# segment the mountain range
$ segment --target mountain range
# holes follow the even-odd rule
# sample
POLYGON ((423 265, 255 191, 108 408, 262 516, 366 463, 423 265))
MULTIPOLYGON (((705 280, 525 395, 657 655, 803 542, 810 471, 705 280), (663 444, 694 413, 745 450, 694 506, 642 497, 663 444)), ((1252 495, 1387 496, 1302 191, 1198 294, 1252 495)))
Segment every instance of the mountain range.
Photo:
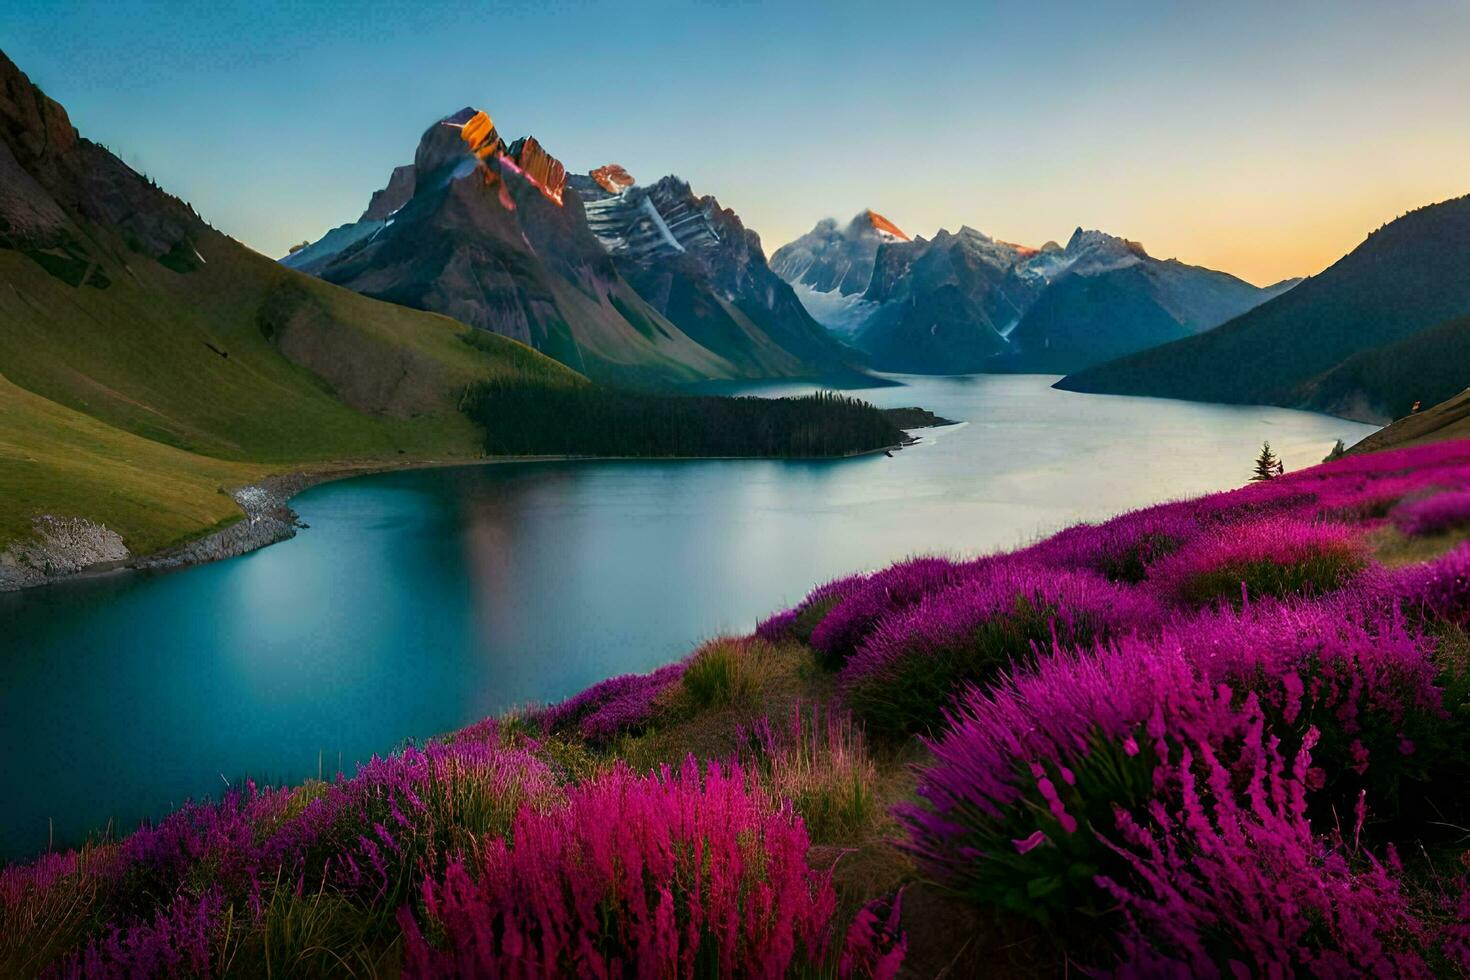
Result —
POLYGON ((1416 401, 1427 407, 1455 396, 1470 382, 1470 233, 1470 195, 1420 208, 1383 226, 1335 264, 1287 292, 1205 334, 1149 350, 1066 377, 1058 386, 1073 391, 1145 395, 1231 403, 1265 403, 1313 409, 1379 423, 1408 414, 1416 401))
POLYGON ((874 368, 939 374, 984 371, 1066 372, 1205 331, 1293 286, 1294 280, 1261 289, 1228 274, 1150 256, 1140 244, 1095 230, 1077 229, 1064 247, 1051 241, 1035 249, 998 240, 967 226, 955 234, 943 229, 932 239, 910 238, 870 209, 842 227, 829 218, 772 256, 772 268, 791 282, 812 314, 869 355, 874 368))
POLYGON ((788 285, 768 269, 758 237, 712 197, 698 197, 685 182, 668 176, 644 188, 615 163, 573 176, 532 137, 506 144, 485 112, 468 107, 431 125, 422 136, 412 164, 396 168, 356 221, 337 227, 281 259, 283 264, 372 297, 450 316, 478 329, 520 341, 595 379, 635 385, 658 385, 696 380, 811 375, 850 370, 858 359, 808 314, 788 285))
POLYGON ((484 432, 459 410, 459 397, 469 383, 494 378, 555 386, 587 383, 569 369, 519 343, 490 335, 467 337, 467 327, 448 318, 376 301, 285 268, 210 227, 194 210, 76 131, 65 112, 0 52, 0 461, 0 586, 43 572, 8 546, 39 541, 65 544, 37 561, 52 562, 68 550, 82 563, 149 553, 242 518, 241 506, 225 491, 284 468, 362 461, 482 455, 484 432))

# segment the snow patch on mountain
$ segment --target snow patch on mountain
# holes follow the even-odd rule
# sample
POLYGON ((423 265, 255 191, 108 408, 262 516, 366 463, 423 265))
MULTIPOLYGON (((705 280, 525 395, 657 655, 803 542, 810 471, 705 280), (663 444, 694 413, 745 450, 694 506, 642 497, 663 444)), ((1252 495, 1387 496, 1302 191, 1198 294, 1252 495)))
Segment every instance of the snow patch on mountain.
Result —
POLYGON ((809 314, 831 332, 844 338, 850 338, 858 332, 877 309, 879 304, 864 300, 863 293, 845 294, 839 290, 819 291, 800 281, 791 284, 798 299, 809 314))

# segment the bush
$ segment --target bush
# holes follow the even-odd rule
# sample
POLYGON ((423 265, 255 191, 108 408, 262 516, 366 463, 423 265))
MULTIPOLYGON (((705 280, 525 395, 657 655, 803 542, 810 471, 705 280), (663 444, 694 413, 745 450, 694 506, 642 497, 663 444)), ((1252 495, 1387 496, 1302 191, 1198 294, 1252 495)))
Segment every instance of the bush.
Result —
POLYGON ((1380 810, 1395 805, 1406 782, 1434 781, 1449 757, 1432 749, 1442 740, 1447 718, 1433 641, 1394 610, 1383 611, 1373 592, 1341 594, 1314 602, 1265 602, 1241 610, 1221 608, 1174 621, 1149 643, 1160 649, 1177 651, 1211 684, 1228 686, 1238 704, 1255 695, 1268 728, 1287 754, 1296 752, 1310 727, 1320 731, 1312 782, 1322 814, 1351 806, 1366 787, 1380 810))
POLYGON ((705 645, 687 661, 681 680, 682 689, 691 707, 697 710, 729 706, 751 706, 758 700, 771 650, 767 641, 755 638, 748 641, 721 639, 705 645))
POLYGON ((908 831, 908 846, 931 877, 969 901, 1045 921, 1080 909, 1100 914, 1106 908, 1093 877, 1119 865, 1115 855, 1095 836, 1094 828, 1113 828, 1115 810, 1142 811, 1155 794, 1154 768, 1171 753, 1171 741, 1221 740, 1241 727, 1240 713, 1212 692, 1178 649, 1159 651, 1135 641, 1088 654, 1062 651, 990 689, 969 688, 946 716, 946 731, 928 744, 934 760, 919 770, 918 795, 927 805, 906 805, 896 812, 908 831))
POLYGON ((1342 525, 1307 522, 1292 518, 1275 517, 1222 527, 1202 536, 1152 568, 1149 576, 1161 596, 1195 608, 1223 600, 1236 604, 1260 597, 1321 596, 1346 584, 1369 564, 1366 547, 1350 529, 1342 525))
POLYGON ((1394 524, 1402 533, 1412 536, 1428 536, 1470 524, 1470 489, 1439 493, 1400 504, 1390 515, 1394 524))
POLYGON ((1402 601, 1406 610, 1419 617, 1460 625, 1470 624, 1470 542, 1458 546, 1436 560, 1398 569, 1388 576, 1387 590, 1402 601))
POLYGON ((831 609, 860 586, 866 579, 866 575, 853 575, 828 582, 814 590, 795 607, 771 617, 757 626, 756 635, 772 642, 790 638, 806 643, 810 642, 813 633, 831 609))
POLYGON ((529 716, 530 720, 539 723, 547 733, 570 733, 596 744, 605 744, 621 734, 638 734, 656 717, 658 698, 679 683, 686 667, 683 662, 668 665, 646 674, 618 676, 597 684, 566 700, 529 716))
POLYGON ((1048 565, 1070 569, 1095 571, 1111 581, 1133 584, 1146 580, 1150 566, 1178 550, 1182 545, 1200 533, 1199 522, 1187 505, 1169 504, 1127 514, 1100 525, 1076 525, 1023 552, 1027 557, 1048 565))
POLYGON ((996 563, 972 578, 927 597, 884 621, 842 671, 841 682, 849 704, 871 731, 891 736, 927 730, 939 721, 944 704, 965 684, 988 681, 1010 665, 1029 661, 1034 651, 1054 646, 1084 646, 1154 624, 1160 615, 1155 605, 1143 595, 1090 574, 1061 571, 1018 563, 996 563))
POLYGON ((564 804, 545 810, 523 809, 509 837, 487 840, 471 857, 451 863, 442 877, 424 883, 421 918, 405 908, 400 914, 407 946, 406 977, 533 975, 783 975, 798 965, 819 966, 828 958, 836 900, 829 878, 807 867, 808 838, 801 821, 758 789, 740 768, 712 765, 702 772, 692 759, 679 770, 641 779, 622 766, 570 791, 564 804))
MULTIPOLYGON (((1116 851, 1130 866, 1127 882, 1101 876, 1098 883, 1118 904, 1127 923, 1120 936, 1125 976, 1292 976, 1345 977, 1430 976, 1430 969, 1420 953, 1428 934, 1393 875, 1367 853, 1350 849, 1342 840, 1315 836, 1308 821, 1305 780, 1311 769, 1310 736, 1286 773, 1275 747, 1257 744, 1247 792, 1238 798, 1232 784, 1238 778, 1204 747, 1199 778, 1188 752, 1164 777, 1180 786, 1178 803, 1155 803, 1143 822, 1120 810, 1116 851)), ((1357 828, 1365 814, 1358 808, 1357 828)))
POLYGON ((831 668, 840 668, 886 616, 908 608, 930 594, 954 584, 974 572, 975 564, 960 565, 943 558, 916 558, 893 565, 858 582, 824 610, 820 620, 810 631, 810 644, 817 652, 823 664, 831 668))

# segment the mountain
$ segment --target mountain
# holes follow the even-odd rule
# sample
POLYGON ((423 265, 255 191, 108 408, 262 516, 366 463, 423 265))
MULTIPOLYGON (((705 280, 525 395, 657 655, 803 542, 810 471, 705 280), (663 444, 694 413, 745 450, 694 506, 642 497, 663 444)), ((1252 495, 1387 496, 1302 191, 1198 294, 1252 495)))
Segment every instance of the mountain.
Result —
POLYGON ((571 175, 531 137, 506 144, 485 112, 467 108, 434 124, 424 133, 412 164, 398 168, 358 219, 283 257, 281 263, 376 298, 449 315, 476 328, 521 341, 596 379, 641 385, 719 378, 782 376, 817 373, 845 364, 852 357, 811 320, 789 289, 766 267, 757 238, 710 198, 695 198, 683 183, 669 177, 650 188, 639 188, 622 168, 611 164, 585 176, 571 175))
POLYGON ((1470 317, 1459 317, 1414 333, 1399 341, 1358 352, 1302 387, 1306 405, 1324 412, 1369 421, 1383 422, 1409 415, 1416 403, 1422 406, 1436 405, 1458 395, 1470 382, 1470 317))
POLYGON ((808 311, 822 324, 840 335, 855 332, 871 308, 862 298, 868 287, 880 245, 894 241, 909 242, 909 236, 881 214, 869 209, 858 214, 843 228, 832 218, 823 219, 808 233, 778 249, 771 257, 770 268, 791 285, 808 311))
POLYGON ((1045 278, 1046 284, 1009 336, 1013 356, 1027 369, 1062 373, 1204 332, 1296 285, 1293 279, 1262 289, 1228 274, 1171 260, 1155 260, 1140 244, 1079 227, 1063 250, 1046 250, 1023 264, 1022 275, 1045 278))
POLYGON ((1009 349, 1008 334, 1045 285, 1043 278, 1022 275, 1025 261, 1038 252, 998 240, 964 226, 956 235, 942 229, 933 239, 880 244, 864 300, 870 312, 853 337, 855 346, 870 354, 872 364, 880 369, 921 373, 964 373, 987 370, 1009 349))
POLYGON ((466 343, 467 329, 446 318, 384 304, 286 269, 211 228, 189 207, 74 130, 65 112, 0 52, 0 460, 0 581, 6 577, 7 547, 35 541, 45 527, 80 527, 136 556, 241 517, 241 508, 222 488, 237 487, 272 471, 331 461, 481 455, 484 433, 457 408, 460 395, 471 382, 495 378, 553 385, 586 383, 571 371, 520 344, 488 335, 466 343))
POLYGON ((646 187, 638 186, 622 167, 610 165, 583 177, 571 177, 572 185, 583 197, 590 228, 612 257, 617 268, 645 301, 694 340, 752 376, 767 376, 847 371, 854 360, 852 353, 834 340, 804 307, 793 290, 767 263, 758 235, 712 196, 696 196, 686 182, 669 175, 646 187), (596 177, 613 171, 619 175, 616 184, 596 177))
POLYGON ((1292 280, 1263 290, 1227 274, 1149 256, 1140 244, 1093 230, 1077 229, 1064 247, 1050 241, 1039 250, 1001 241, 965 226, 956 235, 942 229, 932 240, 910 239, 871 210, 857 216, 842 229, 830 218, 774 255, 771 266, 795 285, 806 307, 830 329, 870 355, 873 366, 883 369, 932 373, 984 371, 1067 371, 1205 331, 1294 285, 1292 280))
POLYGON ((1213 331, 1071 375, 1058 386, 1075 391, 1147 395, 1235 403, 1265 403, 1333 411, 1374 422, 1404 414, 1412 400, 1445 397, 1470 383, 1470 366, 1445 354, 1444 342, 1463 344, 1464 327, 1453 322, 1470 314, 1470 200, 1468 196, 1421 208, 1383 226, 1330 268, 1213 331), (1420 369, 1427 372, 1422 383, 1413 374, 1420 369))

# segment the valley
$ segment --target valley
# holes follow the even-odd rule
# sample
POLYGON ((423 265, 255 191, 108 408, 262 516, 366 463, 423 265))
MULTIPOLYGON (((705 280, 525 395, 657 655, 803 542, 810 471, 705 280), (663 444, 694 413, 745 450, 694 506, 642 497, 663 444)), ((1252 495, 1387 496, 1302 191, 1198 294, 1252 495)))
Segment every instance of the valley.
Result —
POLYGON ((1284 5, 912 5, 901 14, 867 5, 179 5, 28 0, 0 7, 0 824, 0 977, 711 978, 890 980, 992 976, 1427 978, 1470 974, 1470 204, 1463 173, 1470 14, 1429 5, 1300 11, 1284 5))

